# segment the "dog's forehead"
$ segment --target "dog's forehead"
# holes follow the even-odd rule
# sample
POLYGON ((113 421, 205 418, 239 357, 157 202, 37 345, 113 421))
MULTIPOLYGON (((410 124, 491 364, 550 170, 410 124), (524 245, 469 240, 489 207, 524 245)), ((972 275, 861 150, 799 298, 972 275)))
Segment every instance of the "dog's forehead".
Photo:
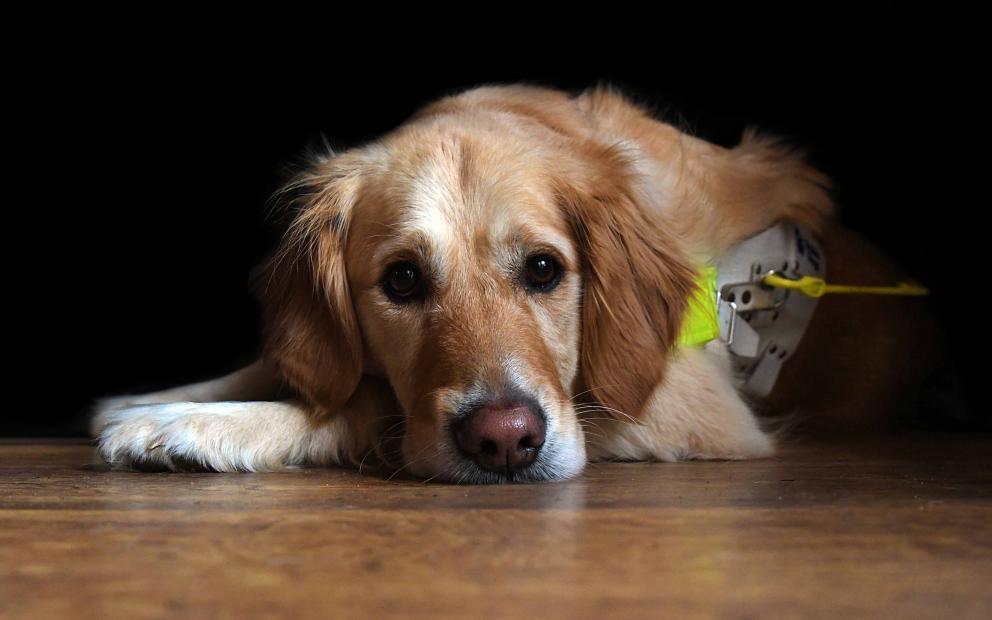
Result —
POLYGON ((545 171, 547 167, 515 145, 507 146, 495 141, 448 138, 419 144, 413 151, 396 153, 388 169, 379 217, 395 243, 414 242, 429 246, 433 253, 444 255, 467 248, 498 247, 513 243, 542 241, 557 246, 569 246, 563 218, 554 201, 545 171))

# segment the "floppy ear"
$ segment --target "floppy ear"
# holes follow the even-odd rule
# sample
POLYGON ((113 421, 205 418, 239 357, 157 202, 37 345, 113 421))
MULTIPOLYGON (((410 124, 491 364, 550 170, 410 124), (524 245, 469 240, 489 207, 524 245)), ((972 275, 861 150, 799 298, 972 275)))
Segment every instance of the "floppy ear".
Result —
POLYGON ((256 286, 262 300, 265 329, 264 356, 275 362, 286 380, 315 406, 318 415, 329 415, 341 407, 355 391, 362 374, 362 343, 346 276, 344 255, 347 231, 361 180, 358 167, 344 156, 319 160, 293 180, 277 194, 277 205, 288 209, 292 216, 291 224, 277 252, 256 276, 256 286))
POLYGON ((583 257, 584 283, 580 367, 583 387, 599 402, 615 411, 614 415, 626 419, 640 414, 653 390, 663 378, 667 358, 677 341, 683 313, 694 286, 694 271, 675 239, 669 235, 660 214, 647 212, 639 183, 631 164, 617 147, 590 146, 590 164, 570 180, 559 184, 556 193, 571 223, 583 257))

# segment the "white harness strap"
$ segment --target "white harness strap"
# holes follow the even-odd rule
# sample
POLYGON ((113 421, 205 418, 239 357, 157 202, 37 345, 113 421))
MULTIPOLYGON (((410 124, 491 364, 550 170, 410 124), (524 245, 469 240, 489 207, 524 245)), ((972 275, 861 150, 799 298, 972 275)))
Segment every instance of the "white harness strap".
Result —
POLYGON ((827 277, 825 257, 818 244, 802 227, 787 221, 772 227, 744 241, 730 250, 718 263, 717 285, 720 338, 731 354, 741 388, 749 394, 760 397, 766 396, 772 391, 781 367, 797 348, 819 300, 791 291, 771 288, 760 284, 762 278, 772 271, 791 278, 803 276, 827 277))

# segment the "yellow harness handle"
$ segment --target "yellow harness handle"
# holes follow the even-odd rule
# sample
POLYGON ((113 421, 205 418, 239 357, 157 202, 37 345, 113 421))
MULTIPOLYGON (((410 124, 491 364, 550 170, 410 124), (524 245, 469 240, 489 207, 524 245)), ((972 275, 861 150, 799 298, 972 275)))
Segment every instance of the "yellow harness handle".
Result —
POLYGON ((765 276, 762 280, 764 284, 777 288, 796 290, 809 297, 818 298, 826 294, 861 294, 884 295, 913 296, 924 296, 929 295, 929 290, 921 285, 913 283, 900 283, 893 287, 845 285, 827 284, 823 279, 805 275, 797 280, 790 279, 773 273, 765 276))

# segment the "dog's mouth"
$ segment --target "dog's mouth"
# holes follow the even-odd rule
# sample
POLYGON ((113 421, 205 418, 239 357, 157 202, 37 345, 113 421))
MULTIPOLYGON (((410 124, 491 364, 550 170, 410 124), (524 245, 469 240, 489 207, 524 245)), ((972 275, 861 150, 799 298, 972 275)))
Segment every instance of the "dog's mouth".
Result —
POLYGON ((379 455, 388 470, 395 472, 391 477, 417 478, 428 481, 461 484, 493 484, 546 482, 574 477, 582 471, 586 461, 585 438, 569 398, 550 389, 531 386, 519 387, 522 380, 491 387, 471 384, 432 390, 414 406, 405 409, 402 421, 391 427, 385 441, 386 421, 379 433, 379 455))
POLYGON ((391 454, 394 471, 426 481, 457 484, 514 484, 547 482, 567 479, 579 475, 585 464, 584 438, 580 433, 564 434, 557 432, 555 420, 548 420, 541 434, 534 434, 535 428, 514 416, 509 419, 468 423, 463 419, 447 424, 441 433, 424 445, 415 445, 409 436, 392 444, 391 454))
POLYGON ((548 446, 548 450, 533 460, 530 464, 520 467, 507 463, 503 468, 483 467, 473 459, 460 454, 458 462, 447 468, 439 474, 435 474, 434 479, 450 483, 461 484, 519 484, 548 482, 566 479, 575 476, 581 469, 561 463, 553 446, 548 446))

